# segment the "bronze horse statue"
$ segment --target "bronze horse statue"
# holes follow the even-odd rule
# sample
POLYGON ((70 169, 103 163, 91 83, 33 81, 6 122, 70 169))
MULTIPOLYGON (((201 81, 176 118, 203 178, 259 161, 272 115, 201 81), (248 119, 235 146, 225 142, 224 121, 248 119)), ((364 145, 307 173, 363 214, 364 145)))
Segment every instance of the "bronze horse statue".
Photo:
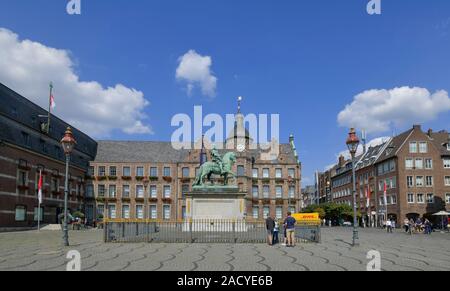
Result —
POLYGON ((207 162, 203 164, 200 168, 197 176, 192 186, 203 186, 205 177, 212 183, 211 176, 212 174, 219 175, 224 178, 224 185, 228 185, 228 179, 231 177, 236 177, 232 170, 232 166, 236 163, 236 154, 233 152, 228 152, 222 157, 223 163, 223 171, 221 171, 220 165, 214 162, 207 162))

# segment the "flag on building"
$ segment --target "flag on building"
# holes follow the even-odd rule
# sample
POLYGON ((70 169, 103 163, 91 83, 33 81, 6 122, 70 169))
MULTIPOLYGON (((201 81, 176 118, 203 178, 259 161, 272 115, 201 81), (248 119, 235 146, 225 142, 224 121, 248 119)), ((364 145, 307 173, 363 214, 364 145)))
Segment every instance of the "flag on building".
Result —
POLYGON ((366 191, 366 199, 367 197, 366 207, 369 208, 370 206, 370 201, 371 195, 370 191, 370 187, 368 184, 366 191))
POLYGON ((50 106, 53 110, 56 106, 56 105, 53 93, 53 86, 54 85, 50 84, 50 106))
POLYGON ((387 206, 387 185, 385 181, 384 186, 384 205, 387 206))
POLYGON ((43 182, 42 171, 40 171, 38 186, 38 198, 39 204, 42 204, 42 190, 43 182))

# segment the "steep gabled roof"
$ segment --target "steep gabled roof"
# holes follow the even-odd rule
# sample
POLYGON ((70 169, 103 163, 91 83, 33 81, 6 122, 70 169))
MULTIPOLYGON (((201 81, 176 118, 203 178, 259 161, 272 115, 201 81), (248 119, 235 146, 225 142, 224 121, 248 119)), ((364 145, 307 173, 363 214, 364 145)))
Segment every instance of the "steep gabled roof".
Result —
POLYGON ((397 153, 404 144, 407 139, 415 129, 416 128, 412 128, 392 138, 385 148, 384 150, 379 156, 375 163, 378 163, 392 158, 396 156, 398 154, 397 153))

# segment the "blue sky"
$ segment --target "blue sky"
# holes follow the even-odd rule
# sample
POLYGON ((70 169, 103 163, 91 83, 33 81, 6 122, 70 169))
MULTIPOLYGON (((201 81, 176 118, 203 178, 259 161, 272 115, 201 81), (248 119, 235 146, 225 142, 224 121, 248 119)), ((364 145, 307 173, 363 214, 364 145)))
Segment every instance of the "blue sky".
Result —
MULTIPOLYGON (((18 35, 19 40, 29 39, 49 47, 70 51, 74 71, 81 81, 95 81, 106 87, 120 84, 140 91, 150 104, 142 109, 147 117, 140 120, 152 128, 153 134, 129 134, 118 128, 109 129, 108 138, 134 140, 169 140, 174 129, 169 124, 175 113, 193 113, 193 105, 203 105, 204 112, 224 114, 236 112, 236 96, 244 96, 243 113, 280 113, 282 142, 287 142, 290 132, 295 135, 304 171, 304 184, 312 183, 314 169, 321 169, 335 161, 337 153, 345 148, 345 140, 348 129, 338 123, 338 113, 353 101, 355 95, 371 89, 391 89, 404 86, 425 88, 432 94, 439 90, 450 91, 450 2, 446 0, 382 0, 382 16, 371 16, 366 13, 367 0, 269 0, 192 0, 130 1, 82 0, 82 16, 70 16, 65 11, 66 1, 46 0, 35 1, 15 0, 0 0, 0 26, 18 35), (212 59, 211 72, 218 79, 214 98, 206 96, 196 87, 188 97, 185 82, 178 80, 175 75, 180 57, 194 49, 200 56, 208 56, 212 59)), ((416 119, 399 107, 397 122, 385 130, 370 132, 368 139, 406 130, 416 119)), ((448 129, 450 120, 448 108, 420 118, 425 128, 448 129)), ((60 93, 56 101, 69 95, 60 93)), ((64 118, 64 111, 54 113, 64 118)), ((22 88, 10 87, 22 93, 22 88)), ((115 115, 121 115, 118 107, 115 115)), ((417 109, 422 104, 414 104, 417 109)))

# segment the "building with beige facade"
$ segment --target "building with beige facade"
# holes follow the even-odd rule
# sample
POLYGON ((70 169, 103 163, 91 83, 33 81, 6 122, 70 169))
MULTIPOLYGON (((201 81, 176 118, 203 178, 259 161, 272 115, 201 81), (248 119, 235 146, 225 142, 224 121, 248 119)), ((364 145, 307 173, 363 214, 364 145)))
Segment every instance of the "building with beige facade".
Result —
MULTIPOLYGON (((174 149, 170 142, 153 142, 99 141, 97 155, 90 165, 90 178, 86 192, 96 197, 96 214, 109 218, 136 219, 179 220, 185 218, 186 212, 185 194, 190 192, 200 164, 200 155, 205 153, 207 160, 211 160, 209 148, 213 145, 204 139, 205 151, 198 149, 174 149)), ((288 211, 294 212, 299 210, 301 206, 301 167, 294 143, 294 137, 290 135, 289 144, 279 144, 279 155, 273 160, 261 159, 262 150, 253 148, 253 139, 244 127, 244 117, 239 109, 236 115, 235 129, 230 133, 221 151, 221 155, 232 149, 237 153, 237 161, 233 169, 237 175, 236 182, 241 192, 246 192, 246 218, 262 219, 269 214, 279 218, 284 217, 288 211), (245 133, 242 137, 239 132, 245 133)), ((221 179, 215 176, 214 183, 220 183, 221 179)))

